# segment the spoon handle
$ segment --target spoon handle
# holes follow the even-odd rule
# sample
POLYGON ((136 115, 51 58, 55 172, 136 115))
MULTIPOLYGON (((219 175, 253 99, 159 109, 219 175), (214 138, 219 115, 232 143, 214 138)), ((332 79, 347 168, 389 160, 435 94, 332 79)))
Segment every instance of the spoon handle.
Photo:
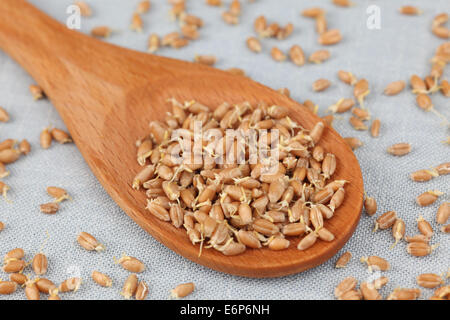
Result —
POLYGON ((24 0, 0 0, 0 48, 10 55, 14 59, 25 69, 29 72, 34 79, 42 86, 47 88, 54 84, 51 80, 53 73, 64 73, 64 68, 59 60, 65 56, 64 51, 67 52, 74 49, 68 39, 69 30, 55 20, 49 17, 24 0))
MULTIPOLYGON (((88 91, 104 91, 105 83, 109 89, 120 88, 124 89, 133 88, 133 83, 145 81, 148 85, 164 77, 175 78, 181 74, 186 73, 186 62, 121 48, 68 28, 24 0, 0 0, 0 48, 7 53, 21 65, 35 80, 44 90, 57 109, 61 112, 58 95, 70 93, 77 89, 88 91)), ((197 66, 200 71, 204 66, 197 66)))

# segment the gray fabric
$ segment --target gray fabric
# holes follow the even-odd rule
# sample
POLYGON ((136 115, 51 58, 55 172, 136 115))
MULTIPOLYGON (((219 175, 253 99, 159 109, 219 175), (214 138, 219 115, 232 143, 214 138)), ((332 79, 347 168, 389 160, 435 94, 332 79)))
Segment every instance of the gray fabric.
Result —
MULTIPOLYGON (((361 164, 367 193, 377 199, 380 213, 394 209, 406 222, 408 236, 418 233, 415 221, 422 214, 438 230, 434 217, 439 204, 448 199, 449 176, 437 178, 425 183, 413 183, 408 176, 410 172, 449 161, 449 146, 441 143, 450 133, 437 116, 422 111, 415 104, 415 98, 407 89, 395 98, 382 95, 383 88, 391 81, 406 80, 414 73, 424 76, 429 72, 429 61, 436 47, 444 42, 430 33, 431 20, 435 14, 450 11, 450 1, 413 1, 425 11, 418 18, 398 14, 398 7, 412 1, 358 1, 356 6, 348 9, 332 6, 331 1, 257 0, 251 5, 244 0, 242 22, 237 26, 226 25, 219 17, 224 8, 207 7, 202 0, 188 0, 188 12, 202 17, 205 22, 200 39, 181 50, 162 49, 158 54, 192 61, 195 54, 215 54, 219 57, 218 68, 241 67, 252 78, 273 88, 287 87, 298 102, 310 99, 320 105, 320 114, 324 115, 327 107, 342 97, 351 97, 352 89, 337 80, 336 74, 341 68, 369 80, 371 91, 366 103, 373 116, 383 121, 379 139, 372 139, 367 132, 355 132, 348 123, 349 113, 336 120, 334 126, 344 136, 357 136, 364 142, 364 146, 355 152, 361 164), (316 4, 326 8, 329 28, 339 28, 345 38, 341 44, 329 48, 333 57, 321 65, 308 64, 300 69, 289 63, 276 63, 269 57, 270 48, 275 44, 285 51, 293 44, 300 44, 308 55, 321 47, 317 44, 313 21, 299 15, 300 10, 316 4), (252 54, 245 46, 245 39, 252 34, 252 22, 259 14, 265 14, 270 21, 295 23, 295 32, 286 40, 263 40, 263 54, 252 54), (415 196, 429 189, 437 189, 448 193, 430 207, 420 208, 414 202, 415 196), (371 3, 381 7, 381 30, 368 30, 366 26, 366 9, 371 3), (392 157, 385 152, 386 146, 403 141, 412 143, 412 154, 401 158, 392 157), (332 80, 332 85, 325 93, 313 93, 311 83, 321 77, 332 80)), ((393 241, 390 231, 372 232, 374 219, 364 214, 354 235, 341 251, 351 251, 354 257, 346 269, 333 269, 336 257, 316 268, 296 275, 275 279, 248 279, 220 273, 195 264, 175 254, 148 235, 120 210, 101 187, 74 145, 54 145, 44 152, 39 146, 39 133, 47 125, 64 128, 61 119, 48 101, 33 102, 27 87, 34 81, 4 53, 0 52, 0 104, 11 113, 11 122, 0 125, 0 140, 7 138, 29 139, 33 148, 32 153, 9 166, 11 176, 3 180, 11 186, 10 196, 13 205, 0 200, 0 219, 7 227, 0 234, 0 255, 15 247, 25 248, 27 261, 39 250, 49 232, 50 237, 43 250, 49 258, 48 278, 57 283, 79 273, 85 282, 77 293, 64 295, 63 299, 121 299, 119 291, 128 273, 114 264, 113 256, 118 257, 124 252, 145 261, 148 270, 138 276, 150 283, 150 299, 167 299, 170 289, 182 282, 193 281, 197 288, 191 299, 333 299, 333 287, 349 274, 366 281, 370 275, 358 260, 363 255, 378 255, 390 261, 393 269, 384 273, 391 281, 381 292, 384 297, 396 287, 416 287, 415 276, 425 272, 443 273, 449 266, 449 237, 437 231, 431 242, 441 244, 430 257, 418 258, 407 255, 405 241, 388 250, 393 241), (37 206, 50 200, 44 189, 50 185, 64 186, 73 197, 73 201, 63 203, 59 213, 52 216, 41 214, 37 206), (81 231, 90 232, 106 245, 107 249, 104 253, 86 252, 75 243, 76 235, 81 231), (114 282, 113 288, 101 288, 92 282, 89 275, 95 269, 110 275, 114 282)), ((151 12, 144 15, 145 33, 137 34, 128 30, 131 15, 137 1, 90 0, 95 13, 93 17, 82 20, 82 31, 87 32, 95 25, 106 24, 117 30, 107 41, 138 50, 145 50, 149 32, 164 34, 176 30, 176 24, 167 17, 169 7, 166 0, 153 0, 151 12)), ((61 21, 65 21, 65 11, 71 0, 31 0, 40 8, 61 21)), ((450 118, 448 98, 436 93, 432 98, 436 109, 450 118)), ((24 299, 23 289, 14 294, 0 299, 24 299)), ((433 290, 423 289, 423 297, 430 297, 433 290)), ((443 77, 449 78, 448 66, 443 77)), ((0 278, 6 279, 7 275, 0 272, 0 278)))

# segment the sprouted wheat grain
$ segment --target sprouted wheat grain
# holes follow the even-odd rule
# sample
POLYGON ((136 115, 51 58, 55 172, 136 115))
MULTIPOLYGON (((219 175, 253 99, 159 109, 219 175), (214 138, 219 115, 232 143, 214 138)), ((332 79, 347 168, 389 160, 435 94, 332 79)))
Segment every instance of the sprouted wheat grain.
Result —
MULTIPOLYGON (((226 255, 234 255, 244 252, 246 247, 259 248, 266 246, 272 250, 282 250, 290 246, 290 241, 285 236, 305 235, 297 247, 302 251, 312 246, 319 239, 323 241, 334 241, 334 236, 324 225, 343 202, 345 195, 344 187, 345 181, 333 181, 332 177, 338 165, 335 155, 325 152, 319 143, 325 127, 321 121, 311 130, 306 130, 289 118, 287 109, 276 105, 270 106, 263 103, 254 106, 246 102, 234 105, 224 103, 212 112, 207 106, 195 101, 188 101, 183 104, 173 99, 168 99, 172 109, 165 121, 155 121, 150 124, 150 136, 143 140, 148 141, 144 157, 138 155, 138 163, 144 167, 134 180, 133 185, 135 189, 144 189, 148 197, 147 209, 154 217, 185 229, 192 244, 200 244, 200 252, 205 248, 212 248, 226 255), (202 128, 223 132, 228 129, 255 130, 263 147, 271 149, 266 130, 276 128, 280 133, 281 139, 276 150, 282 154, 279 160, 266 159, 252 164, 249 156, 250 145, 241 138, 230 140, 228 136, 214 138, 212 143, 202 142, 194 131, 196 120, 202 128), (236 161, 238 154, 245 155, 243 162, 222 164, 216 159, 232 157, 236 161), (172 156, 181 152, 190 156, 180 158, 176 163, 172 156), (192 152, 198 150, 201 161, 193 162, 195 153, 188 154, 188 149, 192 152), (273 172, 266 172, 270 163, 279 165, 273 172), (189 144, 195 139, 201 143, 197 146, 189 144), (310 219, 303 218, 305 212, 310 219), (176 135, 183 132, 183 138, 176 135), (313 153, 313 159, 307 160, 313 153)), ((137 148, 143 150, 143 142, 137 148)))

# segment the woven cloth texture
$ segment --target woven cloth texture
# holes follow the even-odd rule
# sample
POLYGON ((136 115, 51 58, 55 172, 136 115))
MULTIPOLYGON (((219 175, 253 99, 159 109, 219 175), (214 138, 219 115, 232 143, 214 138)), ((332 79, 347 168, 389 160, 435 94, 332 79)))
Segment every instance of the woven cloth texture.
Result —
MULTIPOLYGON (((447 271, 450 265, 450 237, 438 231, 435 216, 438 206, 448 199, 450 176, 443 176, 424 183, 410 181, 409 173, 450 161, 450 147, 443 143, 450 131, 437 116, 419 109, 409 88, 397 96, 387 97, 381 93, 389 82, 408 79, 412 74, 427 75, 430 69, 429 61, 438 45, 445 42, 431 34, 431 21, 436 14, 450 11, 450 1, 359 1, 351 8, 336 7, 330 1, 256 0, 253 4, 243 0, 243 10, 240 25, 230 26, 221 21, 220 14, 227 9, 207 6, 204 0, 187 0, 187 11, 201 17, 205 23, 199 40, 180 50, 162 48, 157 54, 191 61, 196 54, 214 54, 219 58, 216 68, 240 67, 253 79, 275 89, 285 87, 290 89, 292 98, 298 101, 310 99, 319 105, 319 115, 325 115, 327 107, 344 97, 352 97, 352 88, 339 81, 336 75, 338 70, 349 70, 359 78, 368 78, 371 91, 365 102, 373 117, 381 119, 382 124, 379 139, 371 138, 368 132, 355 131, 348 123, 349 113, 337 117, 333 125, 341 135, 358 137, 365 144, 355 152, 361 166, 366 192, 378 200, 378 214, 394 209, 406 223, 406 235, 418 234, 416 219, 421 215, 432 223, 435 233, 431 242, 441 244, 429 257, 418 258, 407 255, 405 241, 390 250, 393 240, 390 230, 372 233, 375 218, 363 214, 355 233, 337 256, 315 268, 299 274, 275 279, 249 279, 217 272, 196 264, 174 253, 147 234, 118 207, 101 186, 84 161, 74 144, 54 145, 46 151, 39 147, 39 132, 49 125, 64 129, 64 124, 48 100, 33 101, 27 88, 34 80, 5 53, 0 52, 0 103, 11 115, 10 123, 0 124, 0 138, 29 139, 32 145, 32 153, 8 167, 12 174, 3 180, 12 188, 8 195, 13 204, 0 200, 0 220, 7 225, 0 235, 0 252, 2 256, 12 248, 23 247, 28 262, 41 249, 49 258, 48 278, 58 283, 72 276, 80 276, 85 280, 78 292, 63 295, 62 299, 122 299, 119 293, 128 272, 114 264, 114 257, 120 257, 122 253, 137 257, 146 263, 147 270, 138 276, 150 285, 149 299, 168 299, 170 290, 180 283, 193 281, 197 285, 191 299, 333 299, 333 288, 344 278, 351 275, 363 282, 374 277, 359 260, 362 256, 377 255, 391 262, 391 270, 382 273, 391 280, 380 292, 385 298, 395 287, 417 287, 415 279, 420 273, 431 272, 439 274, 447 271), (300 68, 289 62, 278 63, 270 58, 270 47, 277 46, 285 52, 294 44, 301 45, 307 55, 324 47, 318 45, 313 20, 300 15, 301 10, 314 5, 326 8, 329 28, 339 28, 343 35, 343 42, 329 48, 332 58, 320 65, 308 64, 300 68), (287 40, 263 39, 263 54, 254 54, 246 48, 245 39, 253 33, 253 20, 261 14, 281 24, 292 22, 296 29, 287 40), (54 215, 46 215, 39 212, 39 204, 51 201, 44 188, 51 185, 62 186, 68 190, 74 200, 63 203, 60 212, 54 215), (76 235, 82 231, 89 232, 106 245, 106 251, 101 253, 87 252, 76 243, 76 235), (422 208, 415 203, 416 196, 431 188, 446 192, 435 204, 422 208), (405 157, 394 157, 386 153, 386 147, 399 142, 411 142, 413 151, 405 157), (372 3, 380 8, 381 28, 373 30, 367 28, 368 8, 372 3), (94 269, 112 276, 112 288, 101 288, 89 278, 94 269), (408 16, 399 14, 398 7, 412 3, 424 10, 420 16, 408 16), (338 255, 349 250, 354 255, 346 269, 334 269, 338 255), (312 82, 320 78, 330 79, 333 85, 325 92, 317 93, 312 90, 312 82)), ((161 35, 177 30, 178 25, 168 17, 169 6, 167 0, 152 0, 151 11, 143 15, 144 32, 140 34, 129 30, 131 16, 138 1, 103 0, 89 0, 94 12, 92 17, 82 19, 81 32, 88 33, 93 26, 108 25, 116 31, 105 41, 145 52, 149 33, 154 32, 161 35)), ((31 0, 38 7, 65 24, 67 17, 66 10, 71 0, 31 0)), ((450 119, 449 100, 439 93, 432 96, 435 109, 450 119)), ((23 289, 1 299, 25 299, 23 289)), ((432 289, 422 289, 422 298, 431 297, 432 289)), ((443 77, 449 79, 450 70, 447 66, 443 77)), ((7 279, 8 275, 0 271, 0 278, 7 279)), ((33 273, 28 267, 24 273, 33 273)))

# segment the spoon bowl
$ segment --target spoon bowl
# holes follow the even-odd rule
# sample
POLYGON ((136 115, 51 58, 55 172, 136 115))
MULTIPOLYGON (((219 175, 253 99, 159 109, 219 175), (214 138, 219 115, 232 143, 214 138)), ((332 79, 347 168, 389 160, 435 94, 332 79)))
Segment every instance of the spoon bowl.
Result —
POLYGON ((171 224, 159 220, 145 210, 146 200, 145 192, 131 189, 132 179, 141 167, 137 164, 135 142, 148 134, 148 125, 151 120, 162 120, 170 109, 166 101, 169 97, 180 101, 195 100, 212 108, 219 106, 223 102, 236 103, 247 101, 253 104, 261 101, 290 108, 290 117, 306 129, 311 129, 320 119, 306 108, 287 97, 246 77, 236 75, 206 66, 157 56, 121 48, 68 29, 23 0, 3 0, 0 9, 0 47, 25 68, 42 88, 61 116, 78 148, 91 169, 104 188, 125 213, 155 238, 172 250, 195 262, 216 270, 236 275, 251 277, 276 277, 300 272, 325 262, 338 252, 351 236, 359 221, 363 199, 363 182, 358 162, 346 142, 330 127, 326 127, 320 143, 326 151, 335 154, 338 164, 333 178, 337 180, 347 180, 345 200, 332 219, 326 221, 326 226, 337 238, 331 242, 320 241, 305 251, 296 250, 298 239, 291 239, 291 247, 282 251, 272 251, 268 249, 247 249, 243 254, 236 256, 225 256, 216 250, 206 249, 199 256, 199 246, 191 244, 184 230, 175 228, 171 224))

